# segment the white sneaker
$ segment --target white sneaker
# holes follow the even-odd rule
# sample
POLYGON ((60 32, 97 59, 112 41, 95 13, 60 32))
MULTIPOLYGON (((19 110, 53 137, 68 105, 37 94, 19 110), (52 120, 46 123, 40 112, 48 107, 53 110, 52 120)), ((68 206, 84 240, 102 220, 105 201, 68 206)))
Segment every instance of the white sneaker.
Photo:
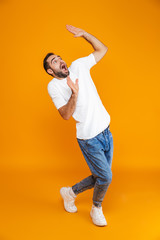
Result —
POLYGON ((60 193, 64 201, 64 207, 67 212, 77 212, 77 207, 75 205, 75 201, 76 195, 73 191, 71 187, 63 187, 60 189, 60 193))
POLYGON ((103 214, 102 207, 101 205, 101 207, 97 207, 93 204, 92 203, 92 208, 90 212, 90 215, 94 224, 98 226, 106 226, 107 224, 107 222, 103 214))

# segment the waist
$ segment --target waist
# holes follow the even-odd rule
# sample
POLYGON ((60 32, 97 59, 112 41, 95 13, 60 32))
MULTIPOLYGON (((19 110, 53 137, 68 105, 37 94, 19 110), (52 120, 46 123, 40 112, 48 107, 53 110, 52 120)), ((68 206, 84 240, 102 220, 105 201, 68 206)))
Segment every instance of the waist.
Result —
POLYGON ((110 123, 107 128, 102 131, 102 133, 108 132, 110 129, 110 123))
POLYGON ((106 128, 102 131, 96 135, 90 138, 84 138, 86 139, 77 137, 78 140, 83 140, 84 141, 90 139, 92 139, 99 136, 100 134, 104 134, 107 133, 108 134, 110 130, 110 123, 107 128, 106 128))

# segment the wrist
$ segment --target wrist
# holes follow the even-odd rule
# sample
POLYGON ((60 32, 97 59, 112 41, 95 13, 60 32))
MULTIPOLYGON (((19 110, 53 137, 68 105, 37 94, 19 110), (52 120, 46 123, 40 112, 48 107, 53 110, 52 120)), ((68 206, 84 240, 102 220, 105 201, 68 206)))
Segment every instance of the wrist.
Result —
POLYGON ((76 93, 72 93, 72 97, 76 99, 78 96, 78 94, 76 93))
POLYGON ((86 38, 88 34, 85 30, 83 33, 83 37, 86 38))

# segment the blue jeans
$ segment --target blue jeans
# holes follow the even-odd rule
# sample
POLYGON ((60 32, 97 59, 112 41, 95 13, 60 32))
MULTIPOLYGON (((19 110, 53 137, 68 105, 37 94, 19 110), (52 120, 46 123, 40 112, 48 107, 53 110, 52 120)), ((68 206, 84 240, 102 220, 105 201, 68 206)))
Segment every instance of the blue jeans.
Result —
POLYGON ((80 193, 88 189, 94 188, 93 196, 92 200, 94 205, 98 207, 101 207, 102 202, 105 196, 107 190, 112 180, 112 173, 111 169, 113 156, 113 139, 112 134, 110 131, 110 127, 109 125, 106 129, 94 137, 90 139, 77 139, 79 145, 85 159, 89 167, 92 174, 81 181, 72 186, 72 191, 76 194, 80 193))

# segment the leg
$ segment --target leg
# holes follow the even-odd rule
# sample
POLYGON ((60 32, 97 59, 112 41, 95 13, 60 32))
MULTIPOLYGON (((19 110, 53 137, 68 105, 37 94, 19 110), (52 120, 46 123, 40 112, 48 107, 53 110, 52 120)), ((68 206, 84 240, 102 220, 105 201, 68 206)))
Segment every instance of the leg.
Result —
POLYGON ((93 175, 91 175, 87 177, 78 183, 77 183, 73 186, 72 187, 73 192, 76 194, 80 193, 84 191, 93 187, 94 187, 95 181, 95 179, 93 175))
MULTIPOLYGON (((91 175, 87 177, 79 182, 72 186, 72 189, 75 194, 77 194, 89 189, 93 188, 95 184, 96 179, 95 179, 93 175, 91 175)), ((85 154, 83 150, 83 147, 78 139, 77 139, 79 146, 83 154, 85 154)))
POLYGON ((112 166, 113 154, 113 137, 111 131, 110 133, 110 129, 108 133, 108 138, 110 147, 109 150, 104 152, 107 159, 108 163, 111 169, 112 166))
POLYGON ((104 137, 107 144, 106 143, 106 147, 104 153, 107 161, 106 166, 104 173, 105 177, 101 176, 98 177, 96 182, 95 184, 93 198, 93 202, 95 206, 100 207, 101 207, 102 202, 105 196, 107 190, 112 180, 112 173, 111 169, 113 156, 113 139, 112 134, 109 129, 104 131, 103 136, 104 137))
POLYGON ((109 129, 106 129, 106 130, 99 134, 95 137, 87 140, 81 140, 77 139, 85 159, 95 179, 93 198, 94 199, 92 199, 95 206, 99 206, 100 207, 104 198, 105 194, 112 179, 112 174, 110 166, 108 163, 105 153, 105 151, 108 152, 110 148, 110 140, 108 136, 109 132, 109 129))
POLYGON ((93 199, 93 204, 97 207, 101 207, 103 199, 104 199, 105 195, 110 184, 112 180, 112 173, 108 164, 108 171, 106 171, 106 175, 105 177, 100 175, 97 178, 94 188, 93 196, 92 201, 93 199))

